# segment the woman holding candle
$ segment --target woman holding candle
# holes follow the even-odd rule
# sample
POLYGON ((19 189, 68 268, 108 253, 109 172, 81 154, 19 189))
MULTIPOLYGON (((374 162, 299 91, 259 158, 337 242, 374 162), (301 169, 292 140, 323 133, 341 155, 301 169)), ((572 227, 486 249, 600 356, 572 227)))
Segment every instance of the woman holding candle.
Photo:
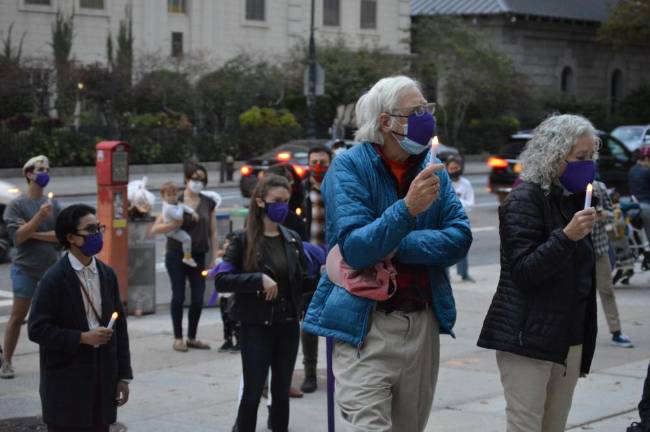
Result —
POLYGON ((168 236, 165 259, 165 265, 171 282, 172 298, 170 307, 174 333, 173 350, 181 352, 187 352, 188 348, 201 349, 211 349, 208 344, 196 338, 198 326, 203 307, 205 288, 205 279, 202 274, 206 266, 206 256, 211 250, 215 256, 219 249, 218 244, 216 218, 216 202, 201 193, 208 182, 207 170, 201 164, 189 163, 185 167, 185 188, 178 198, 178 202, 187 205, 198 214, 198 219, 194 219, 190 214, 186 213, 182 221, 172 221, 164 223, 162 216, 158 217, 151 230, 152 234, 165 234, 180 229, 188 233, 191 239, 191 255, 197 266, 191 267, 184 262, 183 243, 168 236), (186 280, 190 283, 191 300, 188 315, 188 323, 187 340, 183 340, 183 315, 185 296, 186 280))
POLYGON ((536 128, 521 157, 523 168, 521 185, 512 191, 499 211, 501 247, 501 274, 497 290, 484 322, 478 346, 495 350, 505 394, 508 432, 533 431, 555 432, 564 430, 578 377, 588 374, 594 353, 597 329, 596 322, 595 258, 590 234, 596 220, 596 210, 592 207, 584 208, 587 186, 593 181, 599 141, 593 126, 586 118, 574 115, 555 115, 546 119, 536 128))
POLYGON ((56 220, 55 233, 60 245, 68 251, 42 278, 36 291, 29 319, 29 338, 40 346, 40 391, 44 420, 50 432, 67 431, 108 431, 110 425, 116 421, 117 409, 128 401, 130 380, 132 376, 127 325, 119 293, 118 283, 114 270, 94 257, 102 250, 105 226, 99 223, 93 208, 85 205, 71 205, 63 210, 56 220))
POLYGON ((306 277, 306 263, 301 239, 296 232, 290 230, 281 225, 289 212, 290 186, 285 178, 268 173, 259 181, 253 192, 245 231, 238 231, 231 241, 215 279, 215 286, 219 292, 231 292, 235 294, 231 312, 232 318, 240 322, 240 341, 244 382, 242 397, 239 406, 235 431, 241 432, 255 432, 258 406, 269 368, 272 372, 271 385, 272 401, 271 416, 272 430, 276 432, 287 431, 289 419, 289 389, 298 348, 303 292, 312 289, 314 283, 306 277))

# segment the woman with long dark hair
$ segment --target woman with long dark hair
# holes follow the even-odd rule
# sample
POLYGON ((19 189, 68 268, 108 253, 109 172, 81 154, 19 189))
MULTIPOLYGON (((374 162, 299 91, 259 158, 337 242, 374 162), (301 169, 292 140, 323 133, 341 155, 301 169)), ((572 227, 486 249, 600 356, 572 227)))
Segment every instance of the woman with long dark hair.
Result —
POLYGON ((235 233, 223 258, 222 270, 215 276, 215 284, 219 292, 235 292, 231 313, 234 320, 241 322, 240 339, 244 383, 243 394, 239 406, 235 430, 242 432, 255 432, 258 406, 269 368, 272 374, 271 391, 273 402, 271 410, 272 430, 276 432, 288 431, 289 403, 288 393, 298 346, 300 316, 302 309, 302 293, 312 285, 306 275, 306 265, 302 243, 298 234, 280 225, 285 219, 289 210, 290 186, 285 178, 270 174, 261 179, 252 194, 246 228, 235 233))

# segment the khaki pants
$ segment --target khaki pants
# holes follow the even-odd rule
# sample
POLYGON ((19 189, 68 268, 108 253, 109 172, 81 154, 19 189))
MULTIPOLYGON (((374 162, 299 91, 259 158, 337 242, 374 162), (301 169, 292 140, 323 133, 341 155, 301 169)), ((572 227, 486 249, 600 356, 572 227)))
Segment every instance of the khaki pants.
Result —
POLYGON ((439 326, 430 308, 424 311, 410 313, 374 311, 371 327, 361 350, 346 343, 336 341, 333 357, 333 370, 336 381, 336 400, 341 413, 345 432, 415 432, 424 430, 431 410, 439 366, 439 326))
POLYGON ((566 361, 567 367, 552 362, 539 360, 497 350, 496 356, 506 400, 507 432, 559 432, 564 431, 571 406, 574 389, 579 378, 582 352, 582 345, 571 346, 566 361))
POLYGON ((598 292, 600 296, 601 302, 606 318, 610 333, 620 332, 621 328, 612 279, 612 272, 611 263, 608 255, 597 256, 596 263, 596 284, 598 292))

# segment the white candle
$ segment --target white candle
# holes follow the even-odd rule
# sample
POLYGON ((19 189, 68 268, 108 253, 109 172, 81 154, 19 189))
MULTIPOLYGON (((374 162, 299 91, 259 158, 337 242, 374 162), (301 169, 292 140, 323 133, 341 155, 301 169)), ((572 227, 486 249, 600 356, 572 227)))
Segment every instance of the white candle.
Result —
POLYGON ((434 163, 434 159, 437 155, 439 147, 439 141, 437 136, 434 136, 431 141, 431 151, 432 155, 431 160, 432 165, 434 163))
POLYGON ((117 312, 113 312, 111 319, 107 327, 108 329, 112 329, 117 318, 118 318, 118 314, 117 312))
POLYGON ((591 183, 587 185, 585 200, 584 209, 591 207, 593 190, 593 186, 591 183))

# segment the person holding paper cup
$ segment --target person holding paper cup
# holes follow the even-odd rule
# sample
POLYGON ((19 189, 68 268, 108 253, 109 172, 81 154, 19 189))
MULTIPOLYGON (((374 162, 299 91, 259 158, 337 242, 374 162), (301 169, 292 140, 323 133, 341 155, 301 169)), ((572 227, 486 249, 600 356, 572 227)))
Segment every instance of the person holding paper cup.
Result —
POLYGON ((129 397, 129 382, 133 378, 126 319, 119 293, 118 281, 114 270, 94 257, 102 250, 105 226, 99 222, 92 207, 78 204, 66 207, 56 219, 55 232, 60 245, 67 251, 61 259, 45 273, 37 288, 29 318, 29 339, 40 345, 40 391, 44 420, 50 432, 87 430, 108 432, 110 425, 116 421, 117 407, 125 404, 129 397))
MULTIPOLYGON (((575 115, 553 115, 542 122, 535 130, 522 155, 522 183, 510 193, 499 211, 501 247, 501 273, 497 289, 485 319, 478 343, 482 347, 496 350, 496 358, 505 395, 508 432, 538 431, 564 431, 573 395, 578 378, 589 373, 595 349, 597 326, 595 256, 590 234, 596 221, 596 210, 590 205, 585 209, 585 197, 588 185, 594 180, 599 143, 594 127, 586 118, 575 115)), ((599 205, 595 196, 593 204, 599 205)))

